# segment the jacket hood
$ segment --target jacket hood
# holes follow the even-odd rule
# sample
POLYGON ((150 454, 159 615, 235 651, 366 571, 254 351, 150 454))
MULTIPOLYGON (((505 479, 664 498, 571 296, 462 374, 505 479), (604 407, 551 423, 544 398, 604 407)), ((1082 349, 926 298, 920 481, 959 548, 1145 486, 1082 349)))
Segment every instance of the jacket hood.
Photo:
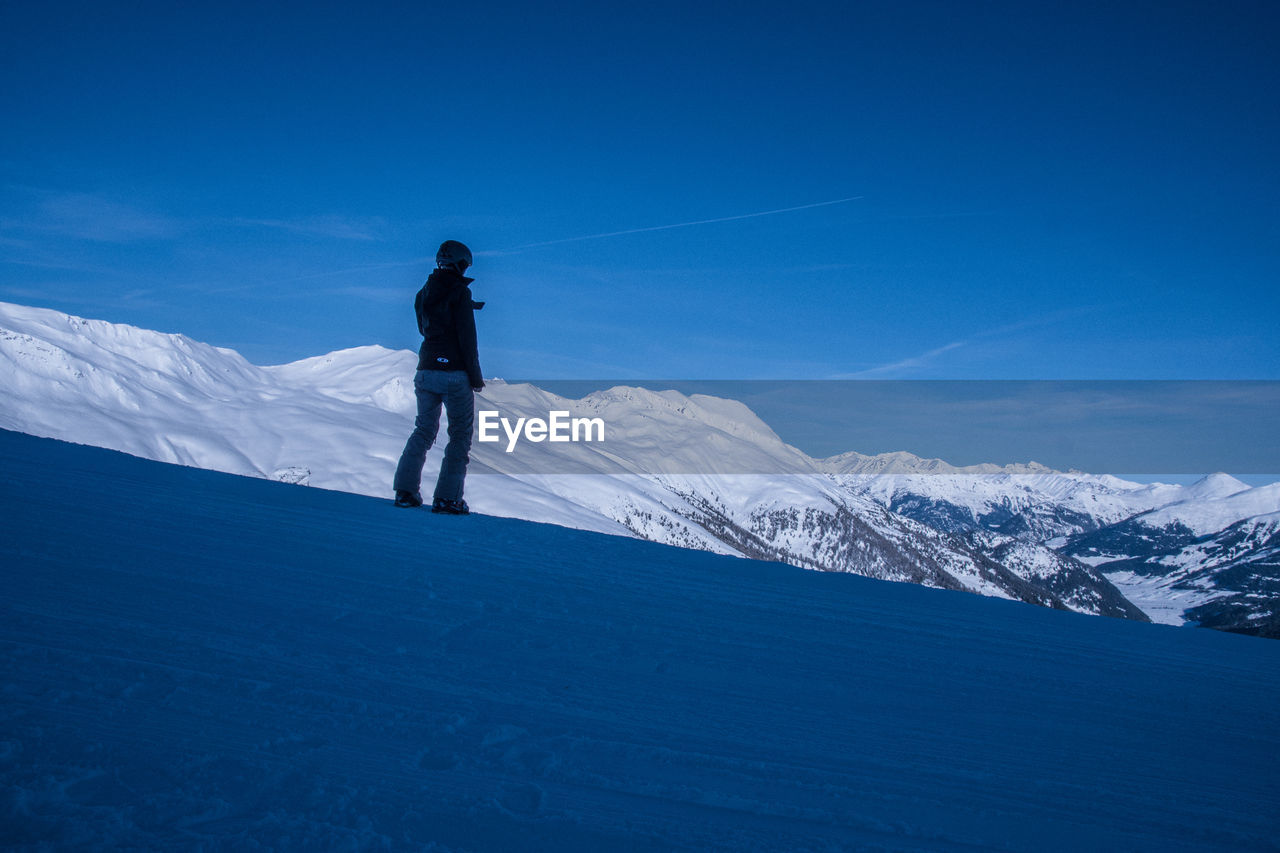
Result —
POLYGON ((464 289, 475 280, 464 276, 451 269, 438 268, 430 274, 425 286, 427 305, 434 305, 449 299, 460 289, 464 289))
POLYGON ((436 268, 430 275, 428 279, 428 283, 436 282, 447 283, 459 283, 464 286, 468 285, 474 281, 474 278, 467 277, 450 268, 436 268))

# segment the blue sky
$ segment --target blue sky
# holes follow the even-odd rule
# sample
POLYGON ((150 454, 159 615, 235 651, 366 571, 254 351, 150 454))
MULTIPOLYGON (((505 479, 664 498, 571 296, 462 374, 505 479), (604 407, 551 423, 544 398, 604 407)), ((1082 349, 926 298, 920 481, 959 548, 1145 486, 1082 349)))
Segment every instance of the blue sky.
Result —
POLYGON ((363 344, 416 348, 411 302, 441 239, 462 239, 475 250, 482 362, 488 375, 548 378, 1280 379, 1276 283, 1280 278, 1280 110, 1280 25, 1273 4, 904 3, 515 4, 6 3, 0 13, 0 299, 187 334, 270 364, 363 344))

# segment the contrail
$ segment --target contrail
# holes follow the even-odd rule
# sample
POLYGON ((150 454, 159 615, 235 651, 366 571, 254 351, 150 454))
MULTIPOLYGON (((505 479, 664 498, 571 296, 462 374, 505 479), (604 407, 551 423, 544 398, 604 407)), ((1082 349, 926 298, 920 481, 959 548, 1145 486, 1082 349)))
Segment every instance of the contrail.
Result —
MULTIPOLYGON (((474 253, 476 257, 499 256, 533 248, 626 235, 666 230, 755 218, 847 203, 865 198, 862 195, 772 210, 688 222, 639 228, 532 243, 501 250, 481 250, 474 253)), ((375 263, 293 277, 282 281, 289 282, 302 281, 352 273, 419 265, 435 260, 432 255, 411 260, 375 263)))
POLYGON ((865 379, 877 377, 898 371, 926 366, 930 360, 949 351, 968 345, 970 340, 961 340, 935 348, 927 352, 892 363, 878 366, 853 373, 839 375, 831 378, 840 379, 865 379))
POLYGON ((759 212, 673 224, 646 227, 589 235, 564 238, 521 245, 508 250, 512 252, 532 248, 641 233, 651 232, 748 219, 846 203, 864 198, 864 195, 759 212))

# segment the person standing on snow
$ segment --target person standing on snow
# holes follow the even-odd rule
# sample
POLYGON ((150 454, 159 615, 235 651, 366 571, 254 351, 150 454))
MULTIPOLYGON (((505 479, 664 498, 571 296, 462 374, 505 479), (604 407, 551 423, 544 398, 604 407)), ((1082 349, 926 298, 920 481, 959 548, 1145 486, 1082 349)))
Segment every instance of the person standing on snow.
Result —
POLYGON ((414 383, 417 406, 416 425, 404 448, 394 478, 395 506, 417 507, 423 504, 420 488, 425 456, 437 437, 442 404, 448 419, 448 439, 434 493, 432 512, 459 515, 469 514, 463 491, 474 422, 474 392, 485 387, 479 363, 474 312, 485 304, 473 301, 469 285, 474 280, 463 275, 473 260, 469 248, 456 240, 442 242, 436 256, 437 267, 414 299, 418 325, 423 338, 414 383))

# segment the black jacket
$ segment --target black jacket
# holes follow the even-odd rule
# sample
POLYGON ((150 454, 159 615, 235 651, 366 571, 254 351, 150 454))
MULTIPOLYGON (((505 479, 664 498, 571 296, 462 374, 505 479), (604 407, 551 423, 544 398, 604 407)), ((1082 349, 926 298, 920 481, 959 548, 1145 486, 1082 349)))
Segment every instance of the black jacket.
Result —
POLYGON ((466 372, 473 388, 482 388, 484 383, 479 362, 474 310, 484 305, 474 302, 468 286, 473 280, 450 269, 435 269, 416 296, 415 305, 419 329, 424 338, 419 353, 418 369, 451 371, 462 370, 466 372))

